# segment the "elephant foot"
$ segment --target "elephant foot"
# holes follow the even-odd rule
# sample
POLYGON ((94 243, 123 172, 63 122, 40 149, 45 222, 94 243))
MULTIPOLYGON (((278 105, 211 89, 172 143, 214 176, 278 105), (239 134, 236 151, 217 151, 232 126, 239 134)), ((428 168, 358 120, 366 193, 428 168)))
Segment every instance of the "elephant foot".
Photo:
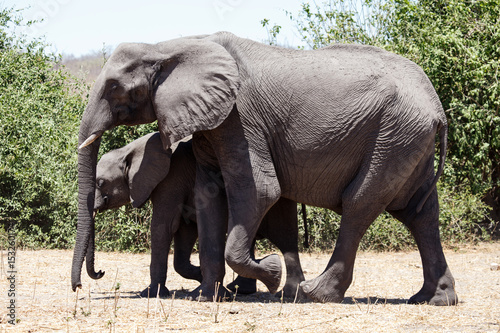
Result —
POLYGON ((234 281, 227 285, 227 288, 231 291, 237 294, 241 294, 246 295, 255 293, 257 291, 256 280, 251 278, 246 278, 239 275, 238 275, 236 279, 234 281))
POLYGON ((279 287, 281 280, 282 269, 281 268, 281 262, 279 257, 277 254, 273 254, 263 258, 257 261, 260 267, 261 266, 263 271, 266 275, 262 276, 259 278, 265 285, 272 294, 276 293, 279 287))
POLYGON ((139 295, 143 298, 155 298, 158 294, 160 298, 166 298, 170 296, 170 293, 168 289, 165 285, 160 285, 160 289, 159 294, 158 293, 158 284, 151 284, 148 288, 144 289, 139 295))
POLYGON ((420 291, 409 299, 408 304, 426 304, 438 306, 449 306, 458 304, 458 297, 455 291, 453 279, 445 276, 441 278, 437 286, 438 287, 427 287, 424 285, 420 291))
POLYGON ((322 274, 316 278, 311 280, 304 281, 300 283, 300 287, 307 297, 308 297, 314 301, 323 303, 330 302, 339 303, 343 301, 346 288, 342 290, 333 286, 338 285, 335 281, 330 281, 322 274))
POLYGON ((230 291, 221 285, 217 289, 214 284, 211 288, 202 284, 194 290, 188 294, 187 299, 189 300, 201 302, 213 302, 215 298, 217 301, 229 300, 232 295, 230 291), (217 290, 217 294, 216 292, 216 288, 217 290))
POLYGON ((300 301, 309 299, 305 292, 301 288, 299 283, 295 284, 285 285, 281 291, 275 294, 276 297, 282 297, 288 299, 300 301))

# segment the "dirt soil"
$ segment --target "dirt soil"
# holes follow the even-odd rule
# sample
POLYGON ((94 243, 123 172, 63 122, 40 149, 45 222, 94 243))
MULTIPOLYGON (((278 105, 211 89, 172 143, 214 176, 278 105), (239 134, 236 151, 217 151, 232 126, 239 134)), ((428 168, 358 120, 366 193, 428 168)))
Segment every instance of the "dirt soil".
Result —
MULTIPOLYGON (((96 267, 107 272, 99 281, 90 280, 84 271, 82 277, 83 289, 77 294, 70 290, 70 272, 72 251, 48 250, 17 252, 16 297, 16 314, 18 321, 15 326, 8 324, 7 307, 9 305, 6 250, 2 253, 0 288, 0 332, 99 332, 162 332, 175 330, 205 332, 279 332, 284 331, 315 332, 500 332, 500 270, 494 270, 494 263, 500 264, 500 242, 447 250, 445 254, 455 279, 459 302, 458 306, 444 307, 406 304, 409 297, 419 290, 423 282, 421 263, 418 252, 381 253, 360 252, 357 257, 353 281, 342 304, 325 304, 306 302, 282 301, 266 292, 263 284, 258 284, 259 293, 251 296, 236 295, 235 301, 199 303, 183 299, 189 291, 197 287, 197 282, 183 279, 169 266, 167 285, 176 298, 152 299, 139 298, 138 293, 149 284, 149 254, 96 253, 96 267)), ((300 254, 306 278, 316 277, 327 264, 330 254, 300 254)), ((233 273, 228 267, 225 282, 232 282, 233 273)), ((195 254, 193 262, 198 262, 195 254)))

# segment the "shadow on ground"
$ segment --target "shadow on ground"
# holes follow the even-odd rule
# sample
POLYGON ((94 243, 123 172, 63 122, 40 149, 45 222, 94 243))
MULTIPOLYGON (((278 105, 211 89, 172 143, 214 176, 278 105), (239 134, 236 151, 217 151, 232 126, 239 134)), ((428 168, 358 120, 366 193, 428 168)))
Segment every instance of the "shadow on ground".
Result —
MULTIPOLYGON (((278 294, 272 295, 267 292, 259 292, 249 295, 235 295, 233 294, 225 298, 225 303, 234 300, 244 303, 278 303, 282 302, 287 303, 313 303, 313 300, 295 300, 292 298, 285 298, 281 299, 281 295, 278 294)), ((384 298, 373 296, 375 297, 354 298, 356 297, 345 297, 341 304, 370 304, 374 305, 379 304, 389 304, 394 305, 407 304, 409 300, 400 298, 384 298)), ((140 291, 133 291, 121 292, 108 291, 104 292, 92 292, 92 299, 98 300, 119 298, 132 299, 141 299, 140 291)), ((180 290, 171 290, 171 293, 169 297, 160 297, 163 299, 171 299, 175 292, 175 299, 187 299, 190 291, 188 290, 182 289, 180 290)), ((81 299, 86 298, 86 295, 82 295, 81 299)), ((155 299, 155 297, 151 297, 151 299, 155 299)))

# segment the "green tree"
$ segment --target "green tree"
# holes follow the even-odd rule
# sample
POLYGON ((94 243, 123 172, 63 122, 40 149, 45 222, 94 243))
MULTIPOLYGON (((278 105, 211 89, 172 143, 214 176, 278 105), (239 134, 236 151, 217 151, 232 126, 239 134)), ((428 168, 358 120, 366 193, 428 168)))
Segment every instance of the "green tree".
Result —
POLYGON ((332 43, 357 43, 375 45, 379 44, 384 37, 386 25, 385 17, 387 13, 384 1, 376 0, 339 0, 324 2, 321 6, 314 3, 314 7, 309 3, 303 3, 300 12, 295 16, 290 13, 290 18, 294 21, 298 31, 305 42, 313 49, 329 45, 332 43))
MULTIPOLYGON (((387 2, 383 0, 339 0, 335 1, 326 1, 321 4, 305 2, 298 13, 286 12, 289 18, 294 24, 297 31, 301 38, 311 50, 329 45, 333 43, 356 43, 374 45, 380 45, 385 43, 387 33, 386 29, 388 24, 387 20, 390 13, 387 2)), ((262 26, 266 28, 268 33, 268 42, 273 45, 279 45, 278 37, 283 28, 279 25, 274 23, 271 28, 271 23, 267 18, 261 21, 262 26)))

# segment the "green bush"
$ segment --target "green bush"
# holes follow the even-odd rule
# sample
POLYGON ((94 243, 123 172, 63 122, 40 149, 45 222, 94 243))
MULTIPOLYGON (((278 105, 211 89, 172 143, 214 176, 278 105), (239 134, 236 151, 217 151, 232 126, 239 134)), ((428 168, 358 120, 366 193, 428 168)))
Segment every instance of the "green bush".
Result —
MULTIPOLYGON (((18 11, 11 9, 0 9, 0 221, 3 236, 11 224, 16 226, 18 247, 72 248, 76 232, 77 192, 77 144, 80 119, 86 105, 89 88, 84 82, 67 73, 60 58, 46 51, 46 45, 40 40, 27 41, 24 36, 16 37, 12 32, 12 27, 24 24, 18 11)), ((133 242, 131 234, 138 235, 137 227, 144 234, 149 214, 147 210, 126 214, 122 211, 111 212, 98 219, 96 232, 103 245, 97 244, 98 249, 122 249, 143 250, 149 247, 145 236, 140 235, 137 242, 133 242), (138 220, 144 221, 142 228, 135 225, 138 220), (113 226, 119 229, 111 233, 113 226), (116 242, 116 248, 110 245, 116 242)), ((155 124, 133 127, 120 127, 104 135, 101 154, 125 144, 156 129, 155 124)))
POLYGON ((75 216, 76 192, 76 154, 78 123, 85 104, 81 96, 85 94, 86 87, 75 81, 70 81, 67 73, 54 67, 60 59, 45 53, 44 46, 40 41, 27 42, 23 39, 17 39, 7 33, 11 24, 21 24, 13 10, 1 10, 0 15, 0 120, 0 222, 5 226, 14 222, 18 231, 20 245, 29 245, 39 244, 48 247, 70 247, 76 224, 75 216))
POLYGON ((103 212, 97 215, 96 220, 96 243, 98 250, 107 251, 119 251, 142 252, 148 251, 150 247, 150 224, 152 213, 152 206, 148 201, 141 210, 133 209, 131 205, 124 206, 116 210, 111 210, 103 212))

